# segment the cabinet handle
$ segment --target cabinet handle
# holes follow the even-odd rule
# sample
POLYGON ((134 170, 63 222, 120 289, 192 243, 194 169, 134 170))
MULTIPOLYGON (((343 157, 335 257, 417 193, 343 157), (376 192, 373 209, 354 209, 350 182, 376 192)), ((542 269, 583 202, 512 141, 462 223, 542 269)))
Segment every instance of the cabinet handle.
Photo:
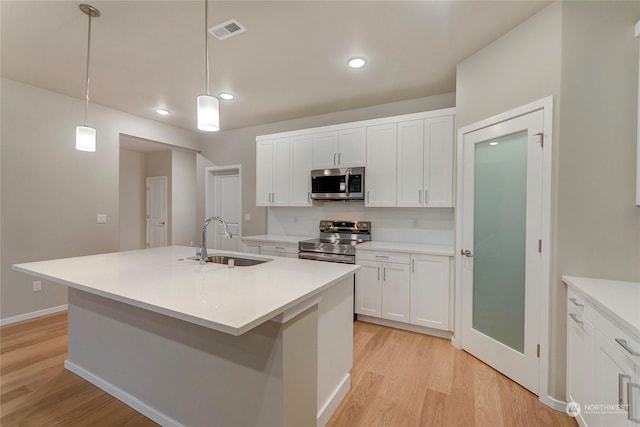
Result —
POLYGON ((584 307, 584 304, 579 303, 576 298, 572 297, 568 299, 575 305, 579 307, 584 307))
POLYGON ((380 267, 377 267, 377 271, 378 281, 380 280, 380 267))
POLYGON ((420 190, 418 190, 419 198, 418 202, 419 202, 420 205, 422 202, 422 191, 420 190))
POLYGON ((282 247, 275 246, 275 249, 282 250, 286 250, 284 249, 286 248, 282 247))
POLYGON ((367 190, 367 205, 370 201, 370 192, 371 191, 367 190))
POLYGON ((387 282, 386 281, 386 267, 383 267, 383 281, 387 282))
POLYGON ((634 356, 640 356, 640 352, 638 352, 632 349, 628 344, 626 339, 619 338, 615 338, 615 341, 621 346, 629 353, 634 356))
POLYGON ((415 272, 415 259, 412 259, 411 263, 412 267, 412 272, 415 272))
POLYGON ((311 192, 308 192, 308 203, 311 203, 311 192))
POLYGON ((336 153, 334 153, 333 156, 333 164, 336 165, 336 153))
POLYGON ((424 193, 424 204, 427 205, 428 203, 428 190, 425 190, 424 193))
POLYGON ((338 153, 338 165, 342 164, 341 163, 341 153, 338 153))
POLYGON ((627 390, 628 406, 627 410, 628 414, 628 419, 635 423, 640 423, 640 417, 635 415, 635 409, 634 404, 635 400, 633 397, 633 391, 636 390, 640 391, 640 385, 629 382, 627 386, 627 390))
MULTIPOLYGON (((630 375, 620 373, 618 376, 619 378, 618 384, 619 400, 619 404, 620 406, 624 406, 624 381, 625 377, 628 381, 632 381, 630 375)), ((628 400, 630 400, 628 394, 627 396, 628 400)))
POLYGON ((569 313, 569 315, 576 323, 580 325, 584 325, 584 322, 579 320, 578 319, 576 314, 574 313, 569 313))
POLYGON ((386 256, 376 255, 376 257, 375 255, 376 259, 388 259, 388 256, 386 256))

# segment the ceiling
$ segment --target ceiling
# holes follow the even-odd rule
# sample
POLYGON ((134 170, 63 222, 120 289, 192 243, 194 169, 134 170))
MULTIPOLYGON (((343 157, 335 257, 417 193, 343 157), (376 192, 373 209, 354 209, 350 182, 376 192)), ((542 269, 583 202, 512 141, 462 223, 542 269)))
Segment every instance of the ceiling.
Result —
MULTIPOLYGON (((229 91, 237 97, 232 101, 221 100, 221 126, 224 130, 433 95, 455 92, 455 65, 542 9, 549 1, 236 1, 209 1, 209 27, 234 18, 248 30, 222 41, 210 36, 211 94, 229 91), (358 70, 348 69, 345 60, 355 55, 366 55, 369 64, 358 70)), ((92 20, 91 73, 90 102, 195 131, 195 98, 205 90, 204 31, 204 3, 200 1, 90 1, 102 14, 92 20), (171 113, 163 118, 155 114, 154 108, 167 108, 171 113)), ((88 17, 78 9, 79 1, 15 1, 1 0, 1 72, 4 77, 78 98, 84 99, 88 17)))

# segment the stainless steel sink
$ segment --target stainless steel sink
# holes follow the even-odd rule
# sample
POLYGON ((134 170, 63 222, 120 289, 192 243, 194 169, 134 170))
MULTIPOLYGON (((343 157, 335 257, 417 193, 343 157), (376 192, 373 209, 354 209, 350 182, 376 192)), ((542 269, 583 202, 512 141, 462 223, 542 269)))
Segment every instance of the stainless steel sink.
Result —
MULTIPOLYGON (((229 265, 229 260, 233 260, 233 265, 241 267, 244 266, 251 266, 261 264, 266 262, 273 261, 271 259, 261 258, 248 258, 240 257, 229 254, 215 254, 207 257, 207 262, 212 263, 216 263, 225 265, 229 265)), ((193 260, 199 260, 199 256, 187 258, 193 260)))

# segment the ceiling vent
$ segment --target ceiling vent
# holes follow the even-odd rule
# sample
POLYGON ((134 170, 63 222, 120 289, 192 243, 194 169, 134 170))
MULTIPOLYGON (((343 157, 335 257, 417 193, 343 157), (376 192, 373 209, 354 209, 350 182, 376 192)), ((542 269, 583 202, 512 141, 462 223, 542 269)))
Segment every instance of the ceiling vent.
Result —
POLYGON ((220 40, 223 40, 246 31, 246 28, 234 19, 232 19, 222 23, 209 28, 208 32, 220 40))

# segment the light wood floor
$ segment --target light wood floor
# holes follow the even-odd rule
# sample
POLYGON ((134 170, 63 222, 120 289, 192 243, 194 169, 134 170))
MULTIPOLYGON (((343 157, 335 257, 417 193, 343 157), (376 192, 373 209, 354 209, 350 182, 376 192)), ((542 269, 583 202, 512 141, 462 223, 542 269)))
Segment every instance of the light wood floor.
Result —
MULTIPOLYGON (((576 426, 574 420, 541 404, 535 396, 466 353, 455 349, 447 340, 356 322, 354 326, 354 364, 351 390, 330 421, 328 426, 464 426, 576 426)), ((0 328, 0 425, 4 427, 23 426, 157 426, 153 422, 104 392, 65 369, 63 363, 66 357, 67 331, 67 315, 63 312, 0 328)))

